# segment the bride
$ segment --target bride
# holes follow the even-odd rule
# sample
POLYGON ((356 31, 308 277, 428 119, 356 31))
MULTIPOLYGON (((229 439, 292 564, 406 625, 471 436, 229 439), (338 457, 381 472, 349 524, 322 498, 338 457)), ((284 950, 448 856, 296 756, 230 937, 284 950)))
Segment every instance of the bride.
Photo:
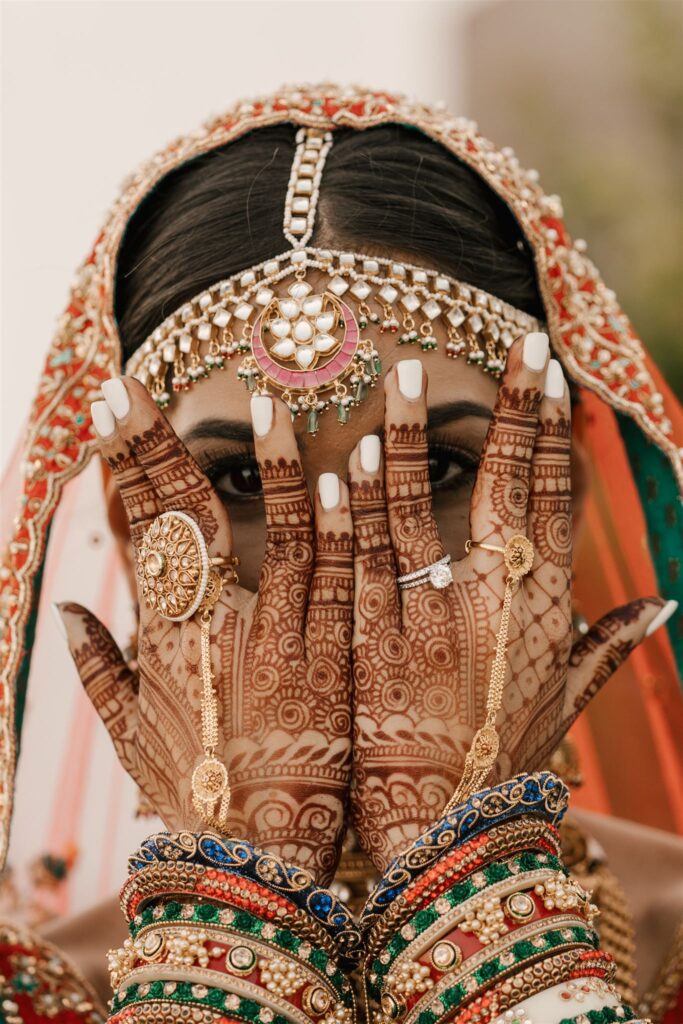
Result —
MULTIPOLYGON (((581 633, 572 624, 573 539, 589 494, 588 466, 600 469, 610 405, 629 424, 621 432, 649 450, 662 481, 683 479, 672 423, 676 410, 614 297, 562 224, 559 198, 546 196, 509 150, 496 151, 469 122, 383 94, 325 87, 307 94, 288 90, 243 106, 168 149, 128 183, 81 274, 52 352, 31 426, 31 438, 56 425, 73 431, 63 459, 42 462, 43 493, 18 524, 32 539, 22 556, 10 545, 8 678, 20 687, 26 628, 50 517, 64 483, 98 447, 105 464, 111 525, 126 555, 139 604, 139 633, 134 665, 89 611, 69 602, 58 608, 79 675, 125 767, 170 832, 153 836, 133 856, 121 899, 132 937, 109 957, 114 994, 110 1020, 352 1020, 363 1011, 378 1022, 633 1020, 612 982, 633 991, 623 963, 597 946, 594 904, 561 865, 558 826, 567 804, 566 787, 547 770, 572 723, 631 651, 658 630, 657 665, 673 664, 664 626, 677 620, 668 591, 636 594, 581 633), (375 884, 358 921, 330 886, 351 823, 375 884), (357 1007, 351 978, 365 994, 357 1007)), ((6 828, 14 763, 14 690, 6 693, 6 828)))

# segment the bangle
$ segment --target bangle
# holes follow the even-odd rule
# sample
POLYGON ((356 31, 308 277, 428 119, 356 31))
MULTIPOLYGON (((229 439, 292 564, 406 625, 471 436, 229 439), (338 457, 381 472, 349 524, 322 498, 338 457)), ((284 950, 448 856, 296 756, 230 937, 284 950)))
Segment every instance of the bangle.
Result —
POLYGON ((362 952, 361 936, 347 909, 331 891, 316 887, 311 874, 245 842, 208 833, 160 833, 147 839, 129 860, 130 877, 121 890, 121 903, 132 933, 121 949, 110 951, 110 968, 114 993, 111 1022, 175 1021, 238 1022, 242 1024, 353 1024, 355 1017, 354 993, 344 971, 362 952))
POLYGON ((449 851, 496 825, 522 817, 537 818, 549 825, 557 826, 566 811, 568 800, 568 788, 550 771, 519 775, 505 782, 474 794, 470 798, 447 813, 431 828, 426 831, 402 854, 393 860, 369 898, 360 919, 361 930, 366 934, 372 929, 378 919, 405 891, 413 880, 420 877, 449 851))

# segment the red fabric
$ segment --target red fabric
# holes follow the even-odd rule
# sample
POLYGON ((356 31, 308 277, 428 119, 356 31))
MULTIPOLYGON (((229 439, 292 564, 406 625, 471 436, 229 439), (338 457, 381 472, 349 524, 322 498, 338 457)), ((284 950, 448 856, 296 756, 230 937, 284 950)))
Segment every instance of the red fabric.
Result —
POLYGON ((10 926, 0 926, 0 974, 3 979, 3 1011, 9 1015, 13 1012, 26 1024, 103 1024, 105 1018, 104 1011, 98 1007, 93 993, 72 967, 54 947, 31 935, 28 931, 10 926), (16 1012, 9 1006, 12 1002, 17 1008, 16 1012), (62 1002, 68 1002, 68 1007, 63 1007, 62 1002))
POLYGON ((661 1024, 681 1024, 683 1021, 683 986, 678 989, 678 991, 675 1003, 664 1015, 661 1020, 661 1024))

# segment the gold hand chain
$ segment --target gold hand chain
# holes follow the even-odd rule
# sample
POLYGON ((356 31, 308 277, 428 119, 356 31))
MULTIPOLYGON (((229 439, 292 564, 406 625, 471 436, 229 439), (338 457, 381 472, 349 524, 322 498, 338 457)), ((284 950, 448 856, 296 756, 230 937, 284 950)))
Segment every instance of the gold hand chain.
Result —
POLYGON ((465 542, 467 554, 475 546, 488 550, 502 553, 508 570, 500 624, 496 639, 496 645, 487 698, 485 722, 476 733, 466 759, 462 777, 456 790, 443 813, 448 813, 453 807, 469 798, 473 792, 483 787, 497 759, 500 744, 495 722, 501 705, 507 667, 506 658, 512 598, 522 579, 531 569, 534 557, 533 546, 526 536, 516 535, 509 539, 504 547, 469 541, 465 542))

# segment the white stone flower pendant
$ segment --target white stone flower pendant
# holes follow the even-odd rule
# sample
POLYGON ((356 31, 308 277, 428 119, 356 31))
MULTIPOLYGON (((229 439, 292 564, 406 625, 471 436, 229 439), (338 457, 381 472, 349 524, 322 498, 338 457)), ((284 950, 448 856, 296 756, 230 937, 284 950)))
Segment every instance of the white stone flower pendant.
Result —
POLYGON ((323 360, 337 352, 344 339, 344 316, 339 302, 331 293, 312 294, 312 286, 304 281, 297 281, 289 287, 287 297, 273 300, 264 312, 262 320, 262 334, 265 347, 271 357, 280 364, 294 366, 303 372, 312 370, 323 360))

